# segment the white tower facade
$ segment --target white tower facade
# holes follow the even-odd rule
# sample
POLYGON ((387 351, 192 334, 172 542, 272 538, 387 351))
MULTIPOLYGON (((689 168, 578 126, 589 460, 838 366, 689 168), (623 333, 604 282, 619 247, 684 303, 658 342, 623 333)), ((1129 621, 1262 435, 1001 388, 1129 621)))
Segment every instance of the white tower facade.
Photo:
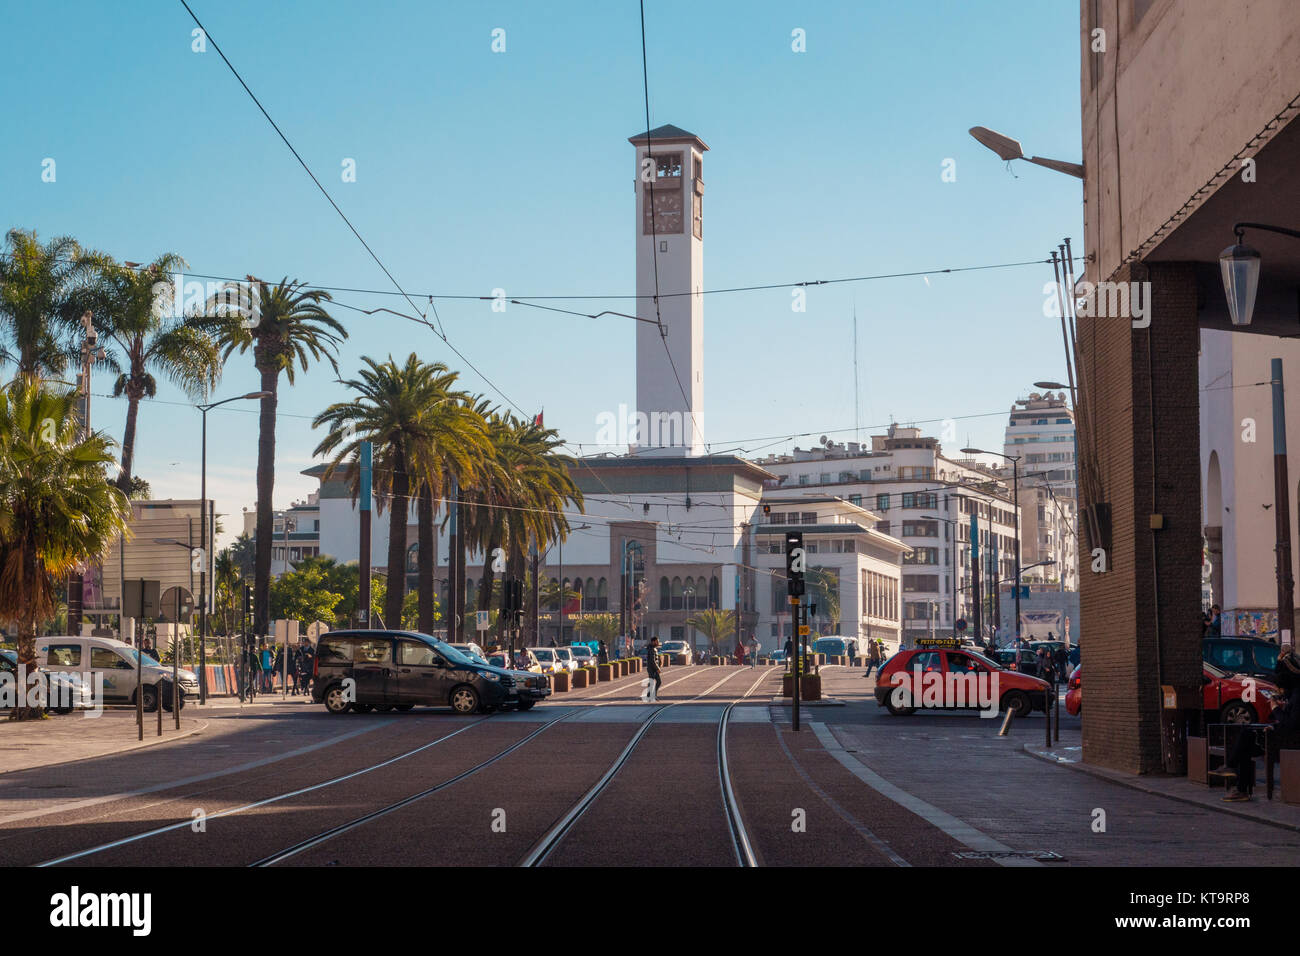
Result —
POLYGON ((636 255, 637 295, 636 385, 637 393, 635 455, 693 456, 704 454, 703 434, 702 155, 709 148, 696 135, 668 124, 628 139, 636 148, 636 255))

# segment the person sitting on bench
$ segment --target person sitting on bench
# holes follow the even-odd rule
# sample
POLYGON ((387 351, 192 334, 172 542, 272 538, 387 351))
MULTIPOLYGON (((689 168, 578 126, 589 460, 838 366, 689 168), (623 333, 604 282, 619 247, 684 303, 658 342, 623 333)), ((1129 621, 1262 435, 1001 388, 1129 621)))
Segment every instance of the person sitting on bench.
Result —
MULTIPOLYGON (((1277 749, 1300 747, 1300 660, 1291 645, 1281 647, 1275 669, 1274 681, 1284 694, 1281 704, 1275 704, 1270 719, 1277 749)), ((1252 729, 1242 729, 1226 757, 1224 767, 1236 773, 1235 785, 1222 799, 1231 802, 1250 801, 1254 783, 1254 757, 1262 755, 1271 760, 1273 755, 1266 753, 1260 733, 1252 729)))

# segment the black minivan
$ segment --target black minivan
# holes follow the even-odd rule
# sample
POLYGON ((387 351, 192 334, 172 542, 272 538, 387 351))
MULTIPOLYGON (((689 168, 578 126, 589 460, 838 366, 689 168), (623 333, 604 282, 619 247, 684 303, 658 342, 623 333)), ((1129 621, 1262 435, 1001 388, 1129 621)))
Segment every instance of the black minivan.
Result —
POLYGON ((449 706, 461 715, 512 707, 524 711, 552 693, 546 676, 478 664, 437 638, 415 632, 369 630, 328 632, 320 637, 314 664, 313 698, 331 713, 408 710, 416 706, 449 706))
POLYGON ((1251 637, 1230 637, 1220 636, 1203 638, 1203 659, 1213 665, 1228 672, 1261 678, 1271 679, 1274 675, 1280 646, 1270 641, 1251 637))

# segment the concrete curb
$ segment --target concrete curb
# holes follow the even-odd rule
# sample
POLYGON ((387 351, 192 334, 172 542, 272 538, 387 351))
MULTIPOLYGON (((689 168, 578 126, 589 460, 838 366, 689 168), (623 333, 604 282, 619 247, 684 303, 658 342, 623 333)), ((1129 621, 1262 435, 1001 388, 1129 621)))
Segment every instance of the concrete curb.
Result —
POLYGON ((0 777, 6 774, 34 771, 65 766, 85 761, 103 758, 180 740, 206 729, 208 725, 208 720, 201 720, 196 726, 171 736, 147 738, 143 741, 138 740, 128 745, 90 755, 24 767, 0 770, 0 777))
POLYGON ((1099 779, 1135 790, 1197 807, 1222 813, 1253 822, 1259 823, 1294 832, 1300 832, 1300 824, 1281 821, 1245 811, 1238 806, 1230 805, 1218 805, 1177 794, 1173 794, 1141 784, 1138 780, 1115 776, 1106 771, 1073 761, 1064 761, 1041 752, 1028 743, 1022 745, 1025 752, 1035 758, 1056 766, 1063 766, 1099 779))
MULTIPOLYGON (((800 700, 800 709, 812 707, 839 707, 846 706, 847 702, 838 698, 824 697, 818 700, 811 701, 800 700)), ((775 696, 770 699, 770 705, 785 706, 792 707, 792 699, 780 696, 775 696)))

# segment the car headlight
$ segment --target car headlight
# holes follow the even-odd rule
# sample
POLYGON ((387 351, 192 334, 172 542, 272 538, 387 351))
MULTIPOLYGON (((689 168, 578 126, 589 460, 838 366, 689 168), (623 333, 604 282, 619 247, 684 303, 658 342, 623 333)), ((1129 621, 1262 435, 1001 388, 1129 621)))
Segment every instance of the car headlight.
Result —
POLYGON ((498 682, 502 679, 499 676, 490 672, 479 672, 479 676, 492 681, 498 682))
POLYGON ((1265 700, 1272 701, 1278 698, 1279 695, 1272 691, 1264 688, 1259 688, 1258 692, 1265 700))

